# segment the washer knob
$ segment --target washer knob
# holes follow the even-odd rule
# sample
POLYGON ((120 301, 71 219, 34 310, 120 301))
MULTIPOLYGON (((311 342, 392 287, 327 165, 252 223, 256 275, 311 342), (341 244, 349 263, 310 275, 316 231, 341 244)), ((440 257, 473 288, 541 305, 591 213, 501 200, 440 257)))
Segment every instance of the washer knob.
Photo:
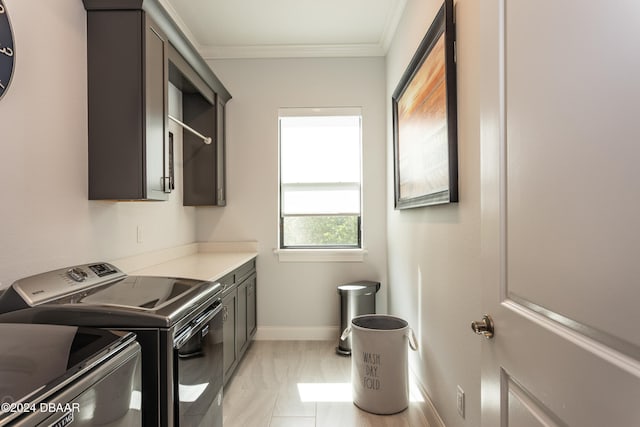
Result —
POLYGON ((81 269, 76 267, 71 269, 67 271, 67 275, 73 280, 76 282, 83 282, 87 277, 87 273, 85 272, 81 269))

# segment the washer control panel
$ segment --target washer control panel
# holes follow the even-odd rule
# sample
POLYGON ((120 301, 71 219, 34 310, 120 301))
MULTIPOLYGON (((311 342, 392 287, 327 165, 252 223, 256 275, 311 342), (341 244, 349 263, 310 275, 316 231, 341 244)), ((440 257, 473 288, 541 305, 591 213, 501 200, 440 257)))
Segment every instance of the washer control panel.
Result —
POLYGON ((21 279, 13 283, 12 287, 29 306, 34 306, 87 289, 110 283, 128 276, 112 264, 102 262, 76 266, 52 271, 21 279))

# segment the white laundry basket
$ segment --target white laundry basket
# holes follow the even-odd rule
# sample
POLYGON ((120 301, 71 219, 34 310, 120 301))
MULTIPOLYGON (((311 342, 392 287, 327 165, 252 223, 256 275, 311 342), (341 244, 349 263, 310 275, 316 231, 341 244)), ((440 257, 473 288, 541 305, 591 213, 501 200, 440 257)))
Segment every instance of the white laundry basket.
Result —
POLYGON ((352 380, 353 400, 355 405, 364 410, 376 414, 391 414, 403 411, 408 407, 409 399, 408 370, 408 346, 417 351, 415 335, 406 321, 397 317, 386 315, 364 315, 353 318, 350 326, 344 330, 342 336, 346 338, 351 333, 352 353, 352 380))

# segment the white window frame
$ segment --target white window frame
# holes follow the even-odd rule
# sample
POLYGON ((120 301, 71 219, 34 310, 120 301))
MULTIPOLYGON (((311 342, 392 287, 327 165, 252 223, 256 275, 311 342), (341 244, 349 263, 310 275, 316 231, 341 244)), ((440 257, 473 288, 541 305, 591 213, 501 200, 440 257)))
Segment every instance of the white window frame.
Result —
MULTIPOLYGON (((311 261, 328 262, 355 262, 362 261, 366 252, 364 248, 363 217, 363 155, 363 120, 362 107, 334 107, 310 108, 279 108, 278 113, 278 233, 278 248, 274 249, 274 253, 278 256, 280 261, 288 262, 293 261, 307 262, 311 261), (282 195, 281 158, 280 117, 338 116, 360 116, 360 179, 359 185, 360 195, 360 210, 358 224, 359 240, 359 247, 306 247, 302 248, 294 247, 283 247, 282 214, 282 195)), ((291 184, 295 185, 310 185, 314 184, 291 184)), ((354 185, 352 183, 341 185, 354 185)))

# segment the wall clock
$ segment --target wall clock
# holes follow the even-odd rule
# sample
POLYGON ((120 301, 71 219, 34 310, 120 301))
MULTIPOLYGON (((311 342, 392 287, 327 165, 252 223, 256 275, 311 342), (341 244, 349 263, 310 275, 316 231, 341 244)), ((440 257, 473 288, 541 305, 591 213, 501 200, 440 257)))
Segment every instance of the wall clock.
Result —
POLYGON ((0 0, 0 99, 5 94, 11 81, 14 69, 15 55, 13 36, 6 7, 3 1, 0 0))

